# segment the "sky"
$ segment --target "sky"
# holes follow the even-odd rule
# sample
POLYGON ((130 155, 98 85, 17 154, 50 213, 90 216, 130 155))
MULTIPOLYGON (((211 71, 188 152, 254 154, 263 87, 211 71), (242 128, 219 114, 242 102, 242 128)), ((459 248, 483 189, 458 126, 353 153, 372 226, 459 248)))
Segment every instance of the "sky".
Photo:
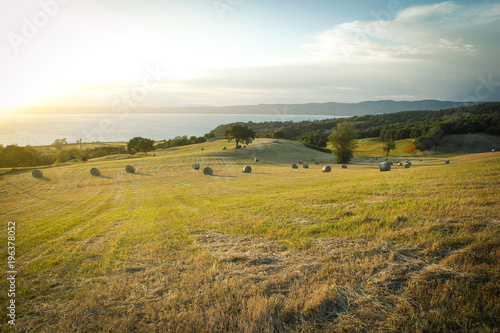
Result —
POLYGON ((57 0, 7 0, 0 3, 0 111, 17 106, 91 106, 116 108, 202 106, 344 102, 352 103, 370 100, 412 100, 433 99, 471 102, 500 100, 500 1, 480 1, 356 0, 347 1, 291 0, 57 0))

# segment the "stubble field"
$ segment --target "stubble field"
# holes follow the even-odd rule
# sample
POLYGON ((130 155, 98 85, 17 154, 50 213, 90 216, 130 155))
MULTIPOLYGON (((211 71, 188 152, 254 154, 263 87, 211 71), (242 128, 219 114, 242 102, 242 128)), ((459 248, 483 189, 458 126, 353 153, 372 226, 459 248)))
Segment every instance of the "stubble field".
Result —
MULTIPOLYGON (((157 156, 109 157, 43 169, 44 178, 33 178, 29 169, 0 176, 0 208, 1 244, 7 245, 7 221, 16 221, 16 327, 10 327, 4 314, 0 329, 18 332, 202 332, 227 331, 239 332, 388 331, 498 331, 500 327, 500 157, 494 153, 447 156, 451 164, 444 164, 444 158, 436 155, 412 158, 412 168, 395 167, 389 172, 378 171, 379 160, 358 158, 346 170, 335 164, 332 155, 309 149, 295 142, 258 139, 246 149, 235 150, 232 143, 219 141, 154 152, 157 156), (192 169, 193 162, 214 168, 213 177, 192 169), (291 169, 291 164, 301 160, 310 168, 291 169), (94 177, 88 172, 91 167, 100 167, 101 176, 94 177), (125 165, 136 166, 136 174, 125 173, 125 165), (244 174, 241 170, 244 165, 252 165, 252 173, 244 174), (332 173, 320 172, 323 165, 332 165, 332 173)), ((8 283, 4 278, 0 284, 0 301, 6 309, 8 283)), ((2 250, 0 259, 6 268, 7 252, 2 250)))

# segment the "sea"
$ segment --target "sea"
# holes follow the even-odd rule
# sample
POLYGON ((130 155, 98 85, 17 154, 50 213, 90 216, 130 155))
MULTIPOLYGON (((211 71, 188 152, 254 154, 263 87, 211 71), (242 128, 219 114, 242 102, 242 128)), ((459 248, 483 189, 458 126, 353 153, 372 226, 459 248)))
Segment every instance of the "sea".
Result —
POLYGON ((0 142, 3 146, 15 144, 22 146, 30 145, 35 146, 50 145, 57 139, 66 139, 68 143, 85 142, 125 142, 136 136, 157 140, 172 139, 178 136, 202 136, 214 129, 219 125, 237 122, 251 122, 286 121, 297 122, 339 118, 335 116, 315 115, 263 114, 121 114, 47 114, 43 115, 0 115, 0 142))

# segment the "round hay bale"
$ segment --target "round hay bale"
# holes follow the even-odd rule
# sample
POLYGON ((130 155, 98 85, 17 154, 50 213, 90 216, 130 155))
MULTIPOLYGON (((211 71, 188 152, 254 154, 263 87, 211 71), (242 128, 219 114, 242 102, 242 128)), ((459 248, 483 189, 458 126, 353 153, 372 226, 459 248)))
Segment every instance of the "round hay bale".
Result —
POLYGON ((204 147, 201 147, 202 152, 204 149, 204 147))
POLYGON ((257 157, 255 157, 254 160, 255 162, 259 162, 259 158, 257 157))
POLYGON ((129 173, 135 173, 136 170, 134 166, 130 165, 127 165, 125 169, 126 172, 129 173))
POLYGON ((405 163, 410 163, 410 161, 408 160, 406 160, 405 163))
POLYGON ((100 169, 94 167, 90 169, 90 174, 93 176, 99 176, 101 173, 100 169))
POLYGON ((398 164, 400 163, 400 162, 399 160, 394 163, 398 164))
POLYGON ((213 169, 209 167, 206 167, 203 169, 203 173, 206 175, 213 175, 213 169))
POLYGON ((200 168, 200 167, 199 163, 194 163, 192 166, 193 169, 195 170, 199 170, 200 168))
POLYGON ((303 164, 303 168, 309 168, 309 165, 305 163, 303 164))
POLYGON ((325 166, 322 168, 322 172, 331 172, 331 167, 329 166, 325 166))
POLYGON ((398 166, 403 166, 403 164, 404 163, 400 162, 399 161, 398 166))
POLYGON ((390 171, 391 169, 391 164, 387 162, 384 162, 379 164, 379 170, 382 171, 390 171))
POLYGON ((156 157, 156 154, 152 154, 152 157, 156 157))
POLYGON ((298 160, 298 164, 304 164, 304 162, 300 160, 299 162, 298 160))
POLYGON ((495 149, 492 149, 492 153, 496 152, 495 151, 495 149))
POLYGON ((223 146, 222 150, 226 150, 228 148, 224 147, 223 146))
POLYGON ((407 163, 406 165, 405 163, 405 168, 410 168, 411 167, 411 163, 407 163))
POLYGON ((243 148, 246 148, 246 145, 243 145, 243 148))
POLYGON ((43 171, 39 169, 36 169, 32 171, 32 176, 35 178, 42 178, 43 176, 43 171))
POLYGON ((321 164, 320 163, 320 162, 316 160, 315 163, 317 165, 321 164))
POLYGON ((340 167, 343 169, 347 169, 347 165, 345 164, 344 164, 340 167))
POLYGON ((298 165, 294 163, 293 165, 292 163, 292 168, 294 169, 298 169, 298 165))
POLYGON ((449 160, 445 160, 445 164, 449 164, 451 162, 449 160))
POLYGON ((420 159, 420 162, 423 162, 423 159, 420 159))
POLYGON ((247 166, 249 165, 245 166, 244 166, 242 170, 243 173, 251 173, 252 169, 251 166, 247 166))

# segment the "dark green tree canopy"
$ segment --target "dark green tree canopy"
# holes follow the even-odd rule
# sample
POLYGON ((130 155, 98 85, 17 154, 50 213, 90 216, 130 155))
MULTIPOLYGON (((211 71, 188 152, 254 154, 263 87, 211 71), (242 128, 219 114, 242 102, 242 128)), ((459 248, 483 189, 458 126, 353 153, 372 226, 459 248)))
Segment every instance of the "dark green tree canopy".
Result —
POLYGON ((154 150, 154 140, 144 138, 140 137, 134 137, 134 138, 130 140, 127 144, 127 150, 131 153, 142 152, 146 153, 154 150))
POLYGON ((273 138, 276 139, 277 143, 279 140, 280 139, 284 137, 284 135, 283 131, 279 131, 281 130, 273 132, 273 138))
POLYGON ((254 140, 256 135, 255 131, 251 129, 247 126, 238 124, 232 124, 228 129, 224 131, 224 135, 229 141, 236 140, 236 148, 238 148, 240 142, 246 144, 250 144, 254 140))
POLYGON ((354 151, 357 145, 356 140, 358 133, 350 122, 343 122, 338 124, 333 130, 332 128, 332 134, 328 137, 329 141, 332 146, 332 152, 335 156, 337 163, 349 163, 353 156, 354 151))

